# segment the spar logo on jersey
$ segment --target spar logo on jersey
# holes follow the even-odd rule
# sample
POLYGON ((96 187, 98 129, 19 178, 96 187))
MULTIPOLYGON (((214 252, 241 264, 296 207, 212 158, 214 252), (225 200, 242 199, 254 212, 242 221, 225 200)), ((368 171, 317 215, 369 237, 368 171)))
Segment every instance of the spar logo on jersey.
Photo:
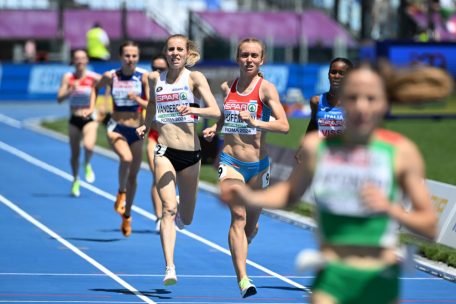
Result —
POLYGON ((156 101, 159 102, 176 101, 180 100, 180 94, 178 93, 171 93, 169 94, 160 94, 156 96, 156 101))
POLYGON ((179 93, 180 100, 187 100, 187 93, 186 92, 183 92, 179 93))
POLYGON ((156 92, 159 92, 163 90, 163 87, 159 86, 161 87, 158 87, 156 88, 156 92))
POLYGON ((252 102, 248 104, 248 111, 252 113, 255 113, 257 110, 257 105, 256 103, 252 103, 252 102))
POLYGON ((233 101, 227 101, 224 106, 224 110, 230 110, 239 111, 244 111, 248 110, 248 106, 246 103, 233 101))

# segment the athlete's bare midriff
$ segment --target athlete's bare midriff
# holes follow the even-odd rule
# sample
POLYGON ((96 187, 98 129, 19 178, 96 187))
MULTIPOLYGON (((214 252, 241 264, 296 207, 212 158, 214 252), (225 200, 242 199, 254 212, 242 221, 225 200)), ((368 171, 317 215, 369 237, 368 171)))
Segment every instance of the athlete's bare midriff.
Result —
POLYGON ((323 244, 321 247, 321 251, 326 260, 331 261, 341 261, 350 266, 363 268, 365 267, 372 268, 383 267, 387 265, 395 264, 398 262, 395 249, 391 248, 368 246, 340 245, 333 245, 323 244))
POLYGON ((137 112, 114 112, 112 113, 112 117, 117 123, 130 127, 139 127, 139 126, 142 122, 142 118, 141 113, 137 112))
POLYGON ((172 148, 187 151, 196 151, 201 149, 199 139, 196 135, 195 129, 195 125, 192 123, 166 124, 156 123, 156 130, 159 132, 158 143, 166 146, 172 148))
POLYGON ((265 135, 263 132, 259 132, 255 135, 224 134, 224 147, 223 151, 233 157, 241 161, 248 162, 256 162, 262 159, 267 156, 267 147, 263 144, 265 141, 265 135))

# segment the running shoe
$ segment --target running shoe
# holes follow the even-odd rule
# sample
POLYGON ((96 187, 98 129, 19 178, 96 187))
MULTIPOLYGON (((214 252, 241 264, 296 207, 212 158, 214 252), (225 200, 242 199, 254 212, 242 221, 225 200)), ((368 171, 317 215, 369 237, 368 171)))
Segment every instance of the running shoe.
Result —
POLYGON ((93 183, 95 180, 95 175, 90 164, 86 164, 85 169, 85 178, 88 183, 93 183))
POLYGON ((131 224, 132 218, 131 216, 127 217, 123 215, 122 216, 122 220, 121 229, 122 233, 125 237, 129 237, 130 236, 132 231, 131 224))
POLYGON ((119 214, 122 215, 124 214, 125 210, 126 193, 125 192, 121 192, 119 191, 117 195, 116 200, 114 206, 115 211, 119 214))
POLYGON ((80 184, 79 179, 75 179, 73 182, 71 189, 71 195, 75 197, 79 197, 80 195, 80 184))
POLYGON ((163 280, 164 285, 168 286, 173 285, 177 283, 177 278, 176 274, 175 267, 169 266, 167 266, 165 272, 165 276, 163 280))
POLYGON ((158 234, 160 232, 161 226, 161 218, 157 218, 156 223, 155 230, 158 234))
POLYGON ((252 284, 252 281, 246 276, 239 281, 239 286, 241 295, 243 298, 247 298, 248 297, 256 294, 257 292, 256 288, 254 284, 252 284))

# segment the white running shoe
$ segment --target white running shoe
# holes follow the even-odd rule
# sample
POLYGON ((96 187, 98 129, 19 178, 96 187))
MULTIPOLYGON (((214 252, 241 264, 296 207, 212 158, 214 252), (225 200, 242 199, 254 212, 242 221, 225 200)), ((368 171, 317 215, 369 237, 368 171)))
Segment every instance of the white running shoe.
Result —
POLYGON ((176 274, 175 267, 167 266, 165 272, 165 276, 163 280, 164 285, 167 286, 173 285, 177 283, 177 278, 176 274))

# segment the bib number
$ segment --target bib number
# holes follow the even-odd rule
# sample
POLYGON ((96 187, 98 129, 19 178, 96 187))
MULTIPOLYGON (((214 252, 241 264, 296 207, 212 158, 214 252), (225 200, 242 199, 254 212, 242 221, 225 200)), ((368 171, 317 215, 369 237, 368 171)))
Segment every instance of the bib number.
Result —
POLYGON ((163 156, 165 154, 167 147, 163 145, 157 144, 156 145, 154 150, 154 154, 157 156, 163 156))
POLYGON ((262 188, 265 188, 269 186, 270 184, 270 169, 268 169, 262 176, 262 188))
POLYGON ((220 180, 226 176, 227 174, 227 166, 225 165, 220 165, 218 168, 218 172, 219 180, 220 180))
POLYGON ((107 131, 112 132, 113 132, 113 131, 116 127, 117 126, 117 122, 111 118, 108 122, 106 127, 107 129, 107 131))

